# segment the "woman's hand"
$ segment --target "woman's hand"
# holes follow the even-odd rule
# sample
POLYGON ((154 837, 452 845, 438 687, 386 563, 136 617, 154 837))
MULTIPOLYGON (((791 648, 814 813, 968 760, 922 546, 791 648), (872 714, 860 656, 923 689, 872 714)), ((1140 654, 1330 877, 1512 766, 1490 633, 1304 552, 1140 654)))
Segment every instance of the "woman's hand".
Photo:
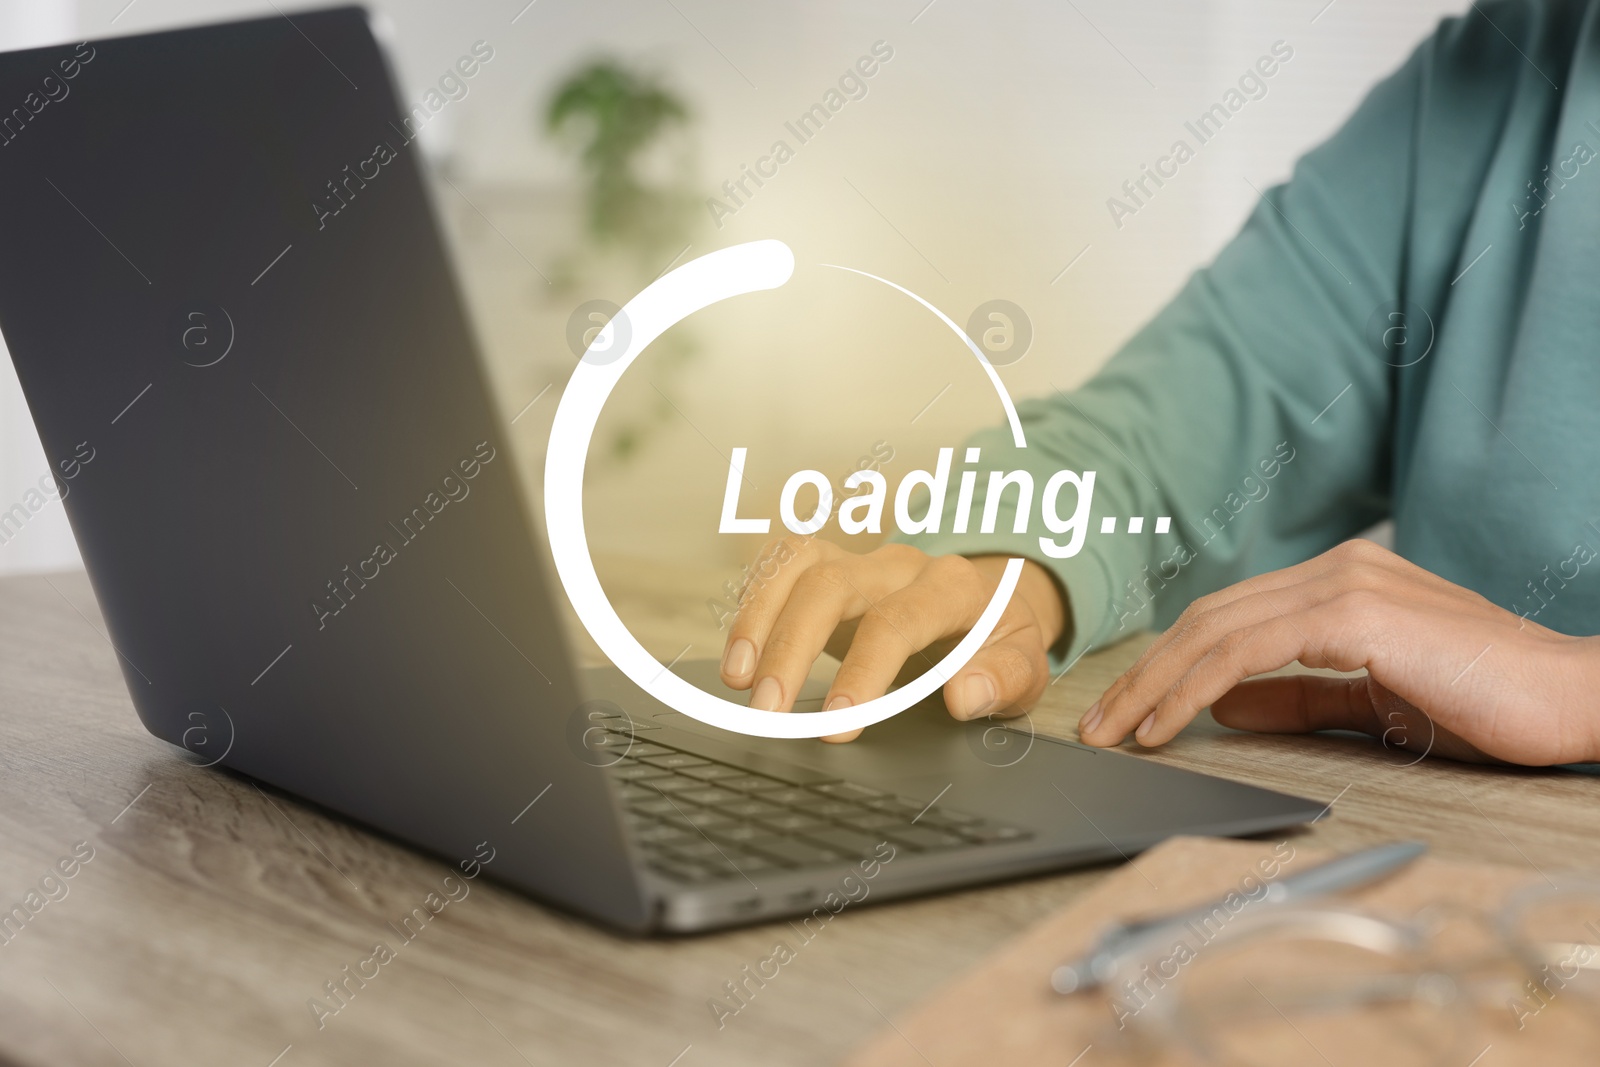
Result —
MULTIPOLYGON (((992 597, 1006 563, 1005 557, 930 556, 911 546, 893 543, 861 556, 816 539, 784 538, 765 547, 758 578, 746 587, 725 647, 720 676, 729 687, 751 690, 751 708, 788 712, 815 661, 825 649, 843 660, 824 702, 825 711, 860 704, 888 692, 904 668, 919 675, 943 655, 934 649, 955 643, 972 628, 992 597)), ((1046 649, 1059 637, 1065 618, 1061 595, 1052 576, 1030 560, 1004 614, 982 649, 942 688, 947 707, 958 720, 1030 709, 1050 680, 1046 649)), ((849 741, 860 733, 856 731, 826 740, 849 741)))
POLYGON ((1541 765, 1600 760, 1600 649, 1595 639, 1564 636, 1522 618, 1367 541, 1350 541, 1305 563, 1250 579, 1196 601, 1091 708, 1080 725, 1082 740, 1094 746, 1115 746, 1132 730, 1140 744, 1153 747, 1171 739, 1208 704, 1217 722, 1240 729, 1285 733, 1347 728, 1378 737, 1388 746, 1460 759, 1541 765), (1304 676, 1244 680, 1294 663, 1368 674, 1350 679, 1304 676))

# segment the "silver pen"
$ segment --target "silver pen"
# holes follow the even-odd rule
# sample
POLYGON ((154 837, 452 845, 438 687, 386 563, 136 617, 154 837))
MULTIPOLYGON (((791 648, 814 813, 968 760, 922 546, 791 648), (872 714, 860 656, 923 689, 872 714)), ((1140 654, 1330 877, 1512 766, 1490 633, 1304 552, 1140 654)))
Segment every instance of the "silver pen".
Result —
MULTIPOLYGON (((1426 852, 1427 844, 1419 841, 1402 841, 1360 850, 1273 881, 1258 903, 1278 904, 1311 899, 1374 883, 1414 861, 1426 852)), ((1115 963, 1138 941, 1167 934, 1172 930, 1211 916, 1224 902, 1213 902, 1190 909, 1149 919, 1116 924, 1102 934, 1094 946, 1085 956, 1056 968, 1051 975, 1051 986, 1058 994, 1067 995, 1095 990, 1109 980, 1115 963)))

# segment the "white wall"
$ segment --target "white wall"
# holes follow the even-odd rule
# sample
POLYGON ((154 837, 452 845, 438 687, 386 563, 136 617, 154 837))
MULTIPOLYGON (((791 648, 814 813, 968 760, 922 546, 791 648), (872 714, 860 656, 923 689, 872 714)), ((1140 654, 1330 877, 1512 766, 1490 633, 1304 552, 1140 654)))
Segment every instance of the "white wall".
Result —
MULTIPOLYGON (((7 354, 0 362, 0 514, 23 502, 30 489, 35 493, 52 468, 44 454, 7 354)), ((62 506, 52 499, 30 517, 19 533, 0 545, 0 573, 62 569, 81 565, 62 506)), ((76 5, 70 0, 8 0, 0 5, 0 49, 22 48, 59 42, 71 38, 76 31, 76 5)), ((27 498, 37 502, 38 495, 27 498)))
MULTIPOLYGON (((1255 0, 1018 0, 1012 3, 810 0, 752 4, 715 0, 625 0, 604 4, 541 0, 520 13, 524 0, 376 0, 391 25, 403 92, 414 98, 478 38, 493 44, 497 56, 430 133, 493 228, 444 191, 471 300, 508 415, 548 383, 556 388, 514 428, 531 472, 571 358, 560 340, 572 299, 553 300, 521 257, 547 266, 578 238, 568 160, 535 134, 534 101, 579 60, 605 49, 659 68, 694 104, 704 195, 758 156, 877 39, 896 49, 862 100, 851 102, 719 231, 706 222, 690 254, 764 235, 789 240, 804 266, 837 261, 883 274, 922 293, 961 323, 980 301, 1003 296, 1027 309, 1036 329, 1032 352, 1002 373, 1013 396, 1079 383, 1237 229, 1260 188, 1285 176, 1294 157, 1332 131, 1376 79, 1395 67, 1443 14, 1465 8, 1459 0, 1255 0), (1119 231, 1105 202, 1279 38, 1293 45, 1295 56, 1205 150, 1119 231)), ((590 523, 600 547, 725 564, 748 549, 712 535, 728 448, 750 446, 759 505, 769 507, 785 474, 799 468, 846 469, 874 439, 889 439, 907 463, 1000 416, 993 395, 940 363, 938 330, 881 294, 811 270, 785 299, 710 310, 689 326, 702 350, 674 391, 679 408, 637 463, 594 466, 589 510, 633 519, 590 523), (913 424, 911 417, 947 380, 955 386, 913 424)), ((53 6, 43 0, 2 0, 0 47, 171 26, 273 10, 252 0, 91 0, 53 6)), ((0 508, 44 467, 6 367, 0 374, 0 508)), ((58 508, 0 551, 0 570, 58 565, 74 558, 58 508)), ((651 367, 643 360, 618 397, 618 413, 651 401, 651 367)))

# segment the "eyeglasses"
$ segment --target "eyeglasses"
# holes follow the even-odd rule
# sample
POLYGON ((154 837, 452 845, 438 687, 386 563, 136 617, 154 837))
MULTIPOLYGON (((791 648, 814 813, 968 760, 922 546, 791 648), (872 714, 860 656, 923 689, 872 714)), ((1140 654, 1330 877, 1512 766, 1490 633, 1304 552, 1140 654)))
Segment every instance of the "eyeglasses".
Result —
POLYGON ((1169 938, 1147 939, 1113 962, 1103 993, 1111 1014, 1110 1032, 1095 1042, 1097 1062, 1201 1064, 1223 1067, 1281 1067, 1285 1065, 1393 1067, 1495 1067, 1483 1050, 1496 1045, 1521 1045, 1544 1064, 1600 1062, 1600 881, 1570 882, 1535 886, 1517 893, 1494 913, 1435 905, 1402 922, 1348 909, 1282 906, 1242 912, 1224 925, 1176 927, 1169 938))

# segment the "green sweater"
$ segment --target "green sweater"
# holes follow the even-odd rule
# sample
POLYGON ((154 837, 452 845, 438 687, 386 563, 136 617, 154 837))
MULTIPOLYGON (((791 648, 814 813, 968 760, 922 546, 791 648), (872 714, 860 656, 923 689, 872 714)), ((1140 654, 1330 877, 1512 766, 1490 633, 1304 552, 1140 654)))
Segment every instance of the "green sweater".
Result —
POLYGON ((1040 486, 1056 469, 1096 470, 1092 522, 1080 553, 1062 561, 1041 554, 1037 501, 1026 534, 1011 533, 1015 491, 1005 492, 996 534, 950 534, 951 492, 942 531, 910 539, 931 553, 1007 553, 1033 557, 1057 575, 1069 593, 1072 633, 1054 652, 1058 665, 1145 627, 1168 625, 1197 595, 1304 560, 1392 515, 1400 555, 1511 610, 1570 635, 1600 633, 1600 155, 1600 0, 1504 0, 1445 21, 1398 72, 1377 86, 1338 134, 1298 162, 1290 182, 1270 190, 1233 241, 1079 391, 1018 404, 1030 447, 1017 451, 1004 427, 975 436, 987 469, 1026 467, 1040 486), (1116 533, 1100 533, 1102 516, 1117 519, 1116 533), (1172 517, 1170 532, 1154 532, 1159 516, 1172 517), (1144 518, 1142 533, 1124 532, 1134 516, 1144 518))

